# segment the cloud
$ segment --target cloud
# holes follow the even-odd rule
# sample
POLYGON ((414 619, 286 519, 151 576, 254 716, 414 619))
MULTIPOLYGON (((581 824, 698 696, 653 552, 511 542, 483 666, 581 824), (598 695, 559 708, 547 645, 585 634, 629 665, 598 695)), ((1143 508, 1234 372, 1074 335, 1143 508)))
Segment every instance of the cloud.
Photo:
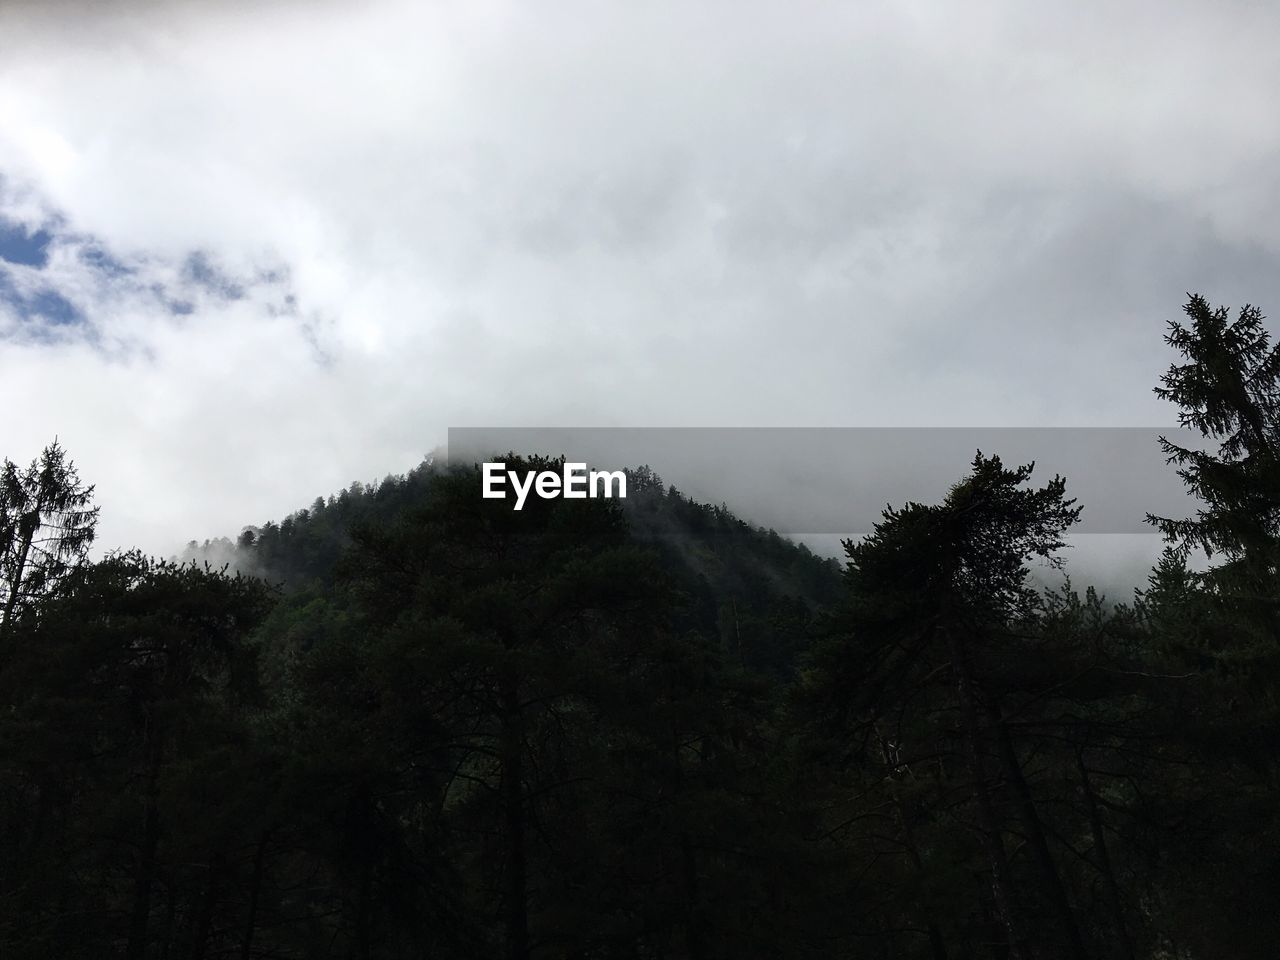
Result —
POLYGON ((1080 5, 1052 10, 1009 3, 729 4, 416 3, 7 5, 0 18, 11 51, 0 65, 0 216, 48 234, 48 264, 3 264, 14 291, 61 297, 81 320, 36 337, 13 293, 0 315, 0 403, 26 412, 4 430, 5 454, 23 459, 58 432, 104 498, 104 537, 163 550, 277 516, 354 480, 409 468, 453 424, 591 425, 1152 424, 1173 418, 1149 393, 1168 358, 1158 338, 1190 288, 1231 304, 1280 301, 1271 265, 1280 249, 1280 131, 1271 102, 1280 69, 1269 48, 1280 14, 1264 4, 1080 5))

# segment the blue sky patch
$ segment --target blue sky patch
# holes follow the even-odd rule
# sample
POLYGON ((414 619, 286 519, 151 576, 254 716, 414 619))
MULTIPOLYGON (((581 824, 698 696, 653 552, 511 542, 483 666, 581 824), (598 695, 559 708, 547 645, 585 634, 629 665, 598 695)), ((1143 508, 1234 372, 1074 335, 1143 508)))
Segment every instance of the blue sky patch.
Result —
POLYGON ((73 304, 55 290, 45 288, 26 300, 28 318, 38 318, 57 326, 68 326, 83 322, 85 318, 73 304))
POLYGON ((48 246, 52 239, 52 235, 48 231, 40 229, 31 234, 26 226, 0 216, 0 260, 19 265, 42 268, 48 264, 48 246))
POLYGON ((75 231, 62 214, 45 212, 36 224, 29 215, 5 208, 5 178, 0 172, 0 313, 4 314, 0 338, 15 337, 49 344, 80 337, 94 341, 99 333, 94 319, 98 297, 110 301, 142 297, 142 309, 158 310, 181 324, 206 308, 244 300, 254 293, 266 293, 263 307, 268 316, 298 315, 296 298, 289 288, 289 269, 280 265, 264 265, 240 275, 230 272, 216 254, 201 248, 175 259, 150 255, 143 251, 114 251, 96 235, 75 231), (60 257, 56 271, 49 266, 55 241, 60 257), (148 292, 155 299, 145 304, 148 292))
POLYGON ((48 328, 77 326, 86 323, 86 316, 64 296, 52 288, 41 289, 33 294, 25 295, 14 285, 8 271, 0 267, 0 303, 9 305, 26 326, 37 328, 38 335, 41 329, 47 332, 48 328))

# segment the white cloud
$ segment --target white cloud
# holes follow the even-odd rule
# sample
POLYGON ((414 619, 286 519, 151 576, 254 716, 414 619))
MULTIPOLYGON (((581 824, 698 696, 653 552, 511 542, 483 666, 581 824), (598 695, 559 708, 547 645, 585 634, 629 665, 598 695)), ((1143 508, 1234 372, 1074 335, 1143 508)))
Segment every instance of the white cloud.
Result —
POLYGON ((97 341, 0 340, 0 393, 2 453, 22 460, 58 432, 102 495, 104 540, 168 551, 187 538, 233 533, 350 482, 409 467, 454 425, 486 423, 638 424, 1139 423, 1170 418, 1149 392, 1164 362, 1158 336, 1189 288, 1230 303, 1280 301, 1270 261, 1280 249, 1279 128, 1271 102, 1280 66, 1267 50, 1280 16, 1264 4, 1084 4, 1052 11, 1017 3, 806 4, 384 3, 10 5, 0 15, 0 174, 6 178, 5 215, 33 219, 56 211, 65 221, 46 278, 89 316, 97 341), (182 276, 196 250, 248 287, 243 300, 225 301, 182 276), (91 240, 137 273, 107 279, 78 257, 91 240), (164 304, 190 296, 194 312, 176 317, 164 304), (282 279, 252 283, 267 268, 282 279))

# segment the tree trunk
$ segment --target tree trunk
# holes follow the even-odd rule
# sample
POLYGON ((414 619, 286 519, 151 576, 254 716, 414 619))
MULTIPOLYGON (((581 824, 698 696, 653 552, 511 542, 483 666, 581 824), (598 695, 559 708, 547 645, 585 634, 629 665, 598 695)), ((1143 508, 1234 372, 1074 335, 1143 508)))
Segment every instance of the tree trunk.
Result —
POLYGON ((221 875, 221 856, 215 856, 210 863, 205 887, 192 937, 191 956, 192 960, 204 960, 208 945, 221 875))
POLYGON ((1109 856, 1101 816, 1084 761, 1082 749, 1077 754, 1077 766, 1080 776, 1094 843, 1095 853, 1108 895, 1109 904, 1114 915, 1117 937, 1117 944, 1123 960, 1135 960, 1136 956, 1132 941, 1127 930, 1123 900, 1109 856))
MULTIPOLYGON (((31 547, 39 521, 39 505, 37 505, 36 528, 23 534, 18 556, 9 586, 9 593, 6 599, 3 619, 0 623, 0 641, 3 641, 5 635, 11 627, 12 618, 15 611, 31 547)), ((21 521, 19 521, 19 529, 21 532, 21 521)))
POLYGON ((146 953, 148 926, 151 909, 151 898, 159 836, 159 818, 155 796, 148 796, 143 839, 135 882, 134 902, 131 914, 130 929, 126 954, 127 960, 142 960, 146 953))
POLYGON ((176 918, 176 912, 177 892, 171 882, 165 884, 166 890, 165 917, 162 938, 161 960, 169 960, 173 943, 176 918))
POLYGON ((991 702, 986 708, 990 722, 996 734, 999 761, 1006 778, 1013 787, 1015 803, 1033 855, 1038 866, 1050 901, 1065 939, 1068 956, 1074 960, 1088 960, 1081 935, 1064 885, 1048 845, 1046 832, 1036 810, 1030 788, 1024 776, 1007 726, 997 703, 991 702))
POLYGON ((501 798, 506 836, 505 893, 503 909, 507 960, 527 960, 529 949, 524 793, 523 778, 523 734, 517 682, 513 680, 504 680, 501 695, 502 718, 501 737, 501 798))
POLYGON ((148 761, 147 778, 145 789, 145 808, 144 829, 135 879, 134 900, 131 915, 126 954, 127 960, 143 960, 146 953, 147 939, 160 830, 158 800, 158 782, 162 756, 162 746, 152 718, 148 718, 146 729, 148 761))
POLYGON ((269 831, 262 834, 256 848, 251 883, 250 894, 241 951, 241 960, 248 960, 251 956, 264 872, 266 850, 269 837, 269 831))
MULTIPOLYGON (((889 779, 891 796, 894 802, 905 844, 915 873, 922 883, 927 874, 923 860, 920 855, 907 807, 895 780, 891 775, 889 779)), ((927 933, 933 960, 948 960, 948 955, 941 931, 934 917, 933 905, 929 903, 926 918, 927 933)), ((891 763, 887 748, 885 748, 886 762, 891 763)), ((883 748, 885 738, 880 737, 883 748)))
POLYGON ((975 687, 967 650, 955 630, 947 630, 947 636, 964 724, 964 738, 967 757, 973 779, 977 801, 981 839, 991 867, 991 880, 995 911, 1009 941, 1009 957, 1013 960, 1034 960, 1026 932, 1026 927, 1009 886, 1010 870, 1002 839, 1002 834, 991 797, 987 780, 981 742, 982 738, 975 687))
POLYGON ((687 900, 686 923, 686 944, 688 957, 692 960, 705 960, 708 954, 701 910, 702 900, 696 854, 688 833, 682 833, 680 840, 682 869, 687 900))
POLYGON ((366 859, 361 863, 356 924, 356 944, 357 956, 362 960, 372 960, 372 864, 366 859))

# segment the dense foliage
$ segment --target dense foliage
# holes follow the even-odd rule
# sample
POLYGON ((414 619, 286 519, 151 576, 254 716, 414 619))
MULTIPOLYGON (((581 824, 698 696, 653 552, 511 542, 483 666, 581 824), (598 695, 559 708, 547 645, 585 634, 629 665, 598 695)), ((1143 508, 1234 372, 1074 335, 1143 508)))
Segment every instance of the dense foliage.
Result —
MULTIPOLYGON (((87 561, 97 510, 58 445, 26 470, 4 461, 0 491, 0 956, 19 958, 563 958, 569 960, 784 958, 1158 960, 1272 956, 1280 933, 1280 439, 1280 357, 1254 308, 1231 315, 1195 296, 1165 339, 1180 356, 1157 388, 1212 445, 1206 453, 1166 443, 1166 453, 1203 505, 1192 519, 1154 518, 1170 547, 1132 604, 1108 605, 1091 590, 1032 588, 1028 565, 1053 561, 1079 513, 1066 483, 980 453, 942 502, 889 508, 871 536, 847 543, 845 568, 668 487, 647 467, 633 471, 627 501, 530 499, 521 513, 479 495, 479 471, 425 463, 406 476, 353 487, 280 521, 189 551, 232 566, 154 561, 133 552, 87 561)), ((555 468, 560 461, 507 457, 511 469, 555 468)))

